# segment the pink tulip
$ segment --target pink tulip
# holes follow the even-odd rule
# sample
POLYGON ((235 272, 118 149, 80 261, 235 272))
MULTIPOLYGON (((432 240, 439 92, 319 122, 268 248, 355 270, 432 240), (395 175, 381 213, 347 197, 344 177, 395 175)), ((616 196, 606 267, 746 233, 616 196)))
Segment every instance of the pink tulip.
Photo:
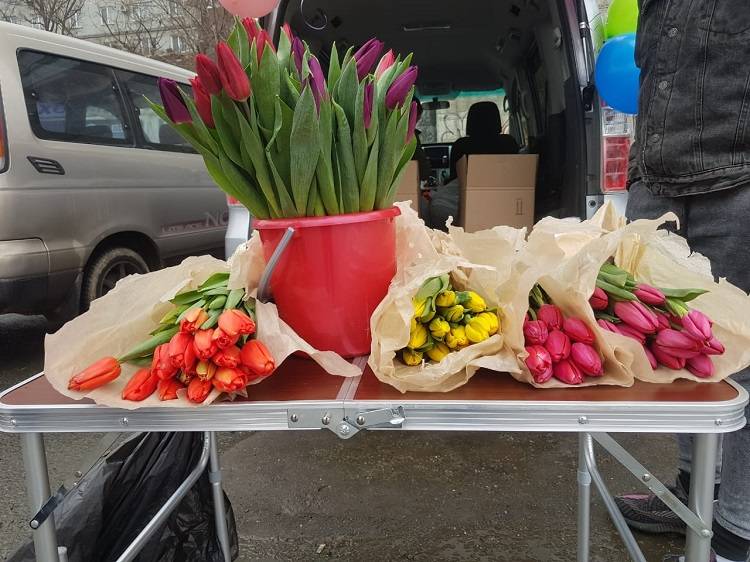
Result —
POLYGON ((723 344, 714 336, 707 342, 704 342, 701 352, 707 355, 721 355, 725 352, 725 348, 723 344))
POLYGON ((694 309, 682 318, 682 326, 685 332, 696 340, 703 342, 707 342, 713 337, 712 328, 712 322, 704 313, 694 309))
POLYGON ((698 377, 705 378, 711 377, 714 373, 714 364, 709 356, 702 354, 686 360, 686 368, 693 374, 698 377))
POLYGON ((563 324, 563 332, 570 337, 571 340, 575 342, 581 342, 587 344, 593 344, 594 340, 594 336, 586 323, 579 318, 571 317, 569 318, 565 318, 563 324))
POLYGON ((656 316, 659 323, 659 330, 667 329, 671 328, 670 317, 664 313, 659 311, 655 311, 656 316))
POLYGON ((670 354, 669 351, 663 348, 654 342, 651 347, 651 350, 656 360, 661 364, 672 370, 679 370, 684 368, 686 363, 686 358, 676 357, 670 354))
POLYGON ((643 345, 646 340, 646 335, 634 328, 624 323, 622 323, 617 326, 620 334, 628 337, 637 341, 643 345))
POLYGON ((546 304, 541 306, 537 312, 537 319, 545 323, 549 329, 561 330, 563 325, 563 315, 561 311, 557 306, 550 304, 546 304))
POLYGON ((635 301, 617 302, 614 306, 614 312, 623 322, 643 333, 648 334, 656 332, 659 326, 659 322, 655 314, 642 303, 635 301))
POLYGON ((652 352, 648 347, 644 345, 643 349, 648 359, 652 369, 654 369, 654 370, 658 367, 658 363, 656 358, 652 352))
POLYGON ((576 385, 583 382, 583 375, 579 368, 572 362, 567 360, 563 360, 553 365, 553 373, 554 377, 563 382, 572 385, 576 385))
POLYGON ((648 305, 654 306, 658 306, 662 305, 666 302, 666 298, 662 291, 652 286, 645 284, 639 284, 633 294, 642 302, 648 305))
POLYGON ((549 333, 546 324, 538 320, 534 321, 524 321, 523 331, 526 344, 533 345, 542 345, 547 341, 549 333))
POLYGON ((383 56, 380 60, 375 70, 375 75, 378 79, 389 68, 393 65, 396 59, 395 55, 393 50, 388 50, 383 56))
POLYGON ((560 330, 552 330, 549 334, 545 346, 549 352, 553 362, 556 363, 569 357, 571 348, 571 342, 568 336, 560 330))
POLYGON ((659 332, 656 337, 655 342, 658 346, 674 357, 689 358, 697 356, 701 352, 702 344, 684 332, 671 329, 666 329, 659 332))
POLYGON ((577 342, 572 344, 571 349, 571 359, 574 365, 578 367, 584 374, 595 377, 603 375, 603 367, 601 357, 594 347, 585 343, 577 342))
POLYGON ((598 319, 597 324, 603 329, 612 333, 621 334, 621 333, 617 325, 611 322, 604 319, 598 319))
POLYGON ((549 380, 552 376, 552 361, 549 353, 542 345, 533 345, 525 348, 529 356, 526 358, 525 363, 536 383, 540 384, 549 380))
POLYGON ((592 295, 589 300, 589 302, 593 310, 604 310, 608 307, 609 301, 608 295, 605 291, 598 287, 596 287, 592 295))

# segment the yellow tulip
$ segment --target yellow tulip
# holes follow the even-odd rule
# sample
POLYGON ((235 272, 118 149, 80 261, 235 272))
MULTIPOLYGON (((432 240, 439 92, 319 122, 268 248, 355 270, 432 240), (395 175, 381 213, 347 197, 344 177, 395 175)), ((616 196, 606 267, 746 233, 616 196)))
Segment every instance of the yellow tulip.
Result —
POLYGON ((445 340, 446 345, 451 349, 458 349, 469 344, 465 330, 464 326, 459 325, 451 328, 450 332, 446 335, 445 340))
POLYGON ((443 340, 446 335, 450 332, 450 324, 445 320, 439 317, 435 317, 429 324, 429 329, 434 339, 443 340))
POLYGON ((459 322, 462 320, 464 313, 464 307, 460 305, 455 305, 446 309, 441 309, 441 313, 445 319, 449 322, 459 322))
POLYGON ((407 348, 402 350, 402 360, 406 365, 413 366, 421 364, 423 357, 423 353, 421 352, 411 350, 407 348))
POLYGON ((456 304, 456 295, 454 291, 450 290, 446 290, 438 295, 435 300, 435 304, 439 307, 447 308, 452 306, 456 304))
POLYGON ((417 322, 416 318, 412 318, 411 320, 410 327, 410 333, 415 331, 417 327, 417 322))
POLYGON ((450 353, 450 350, 444 343, 438 342, 426 352, 427 356, 432 360, 439 363, 450 353))
POLYGON ((488 327, 488 332, 490 336, 498 333, 500 326, 498 317, 496 313, 490 311, 481 313, 476 317, 485 321, 488 327))
POLYGON ((472 343, 479 343, 489 338, 489 334, 487 330, 485 330, 482 324, 479 320, 475 318, 465 327, 465 331, 467 339, 472 343))
POLYGON ((492 330, 493 325, 490 319, 486 316, 480 314, 472 318, 472 319, 464 325, 473 325, 476 327, 480 327, 489 334, 492 330))
POLYGON ((425 326, 421 324, 417 324, 417 328, 410 333, 410 338, 409 342, 407 346, 412 349, 417 349, 423 347, 427 342, 428 332, 425 326))
POLYGON ((474 291, 467 291, 466 293, 467 299, 464 303, 464 307, 474 313, 479 313, 485 311, 487 307, 485 302, 483 298, 474 291))
POLYGON ((427 306, 427 299, 419 300, 413 299, 414 313, 414 317, 419 318, 425 313, 427 306))

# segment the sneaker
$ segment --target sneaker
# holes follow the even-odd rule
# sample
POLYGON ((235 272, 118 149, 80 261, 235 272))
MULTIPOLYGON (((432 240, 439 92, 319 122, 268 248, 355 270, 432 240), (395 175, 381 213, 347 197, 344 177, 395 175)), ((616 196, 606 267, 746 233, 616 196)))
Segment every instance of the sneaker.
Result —
MULTIPOLYGON (((663 501, 653 494, 630 494, 615 497, 615 502, 629 526, 638 530, 649 533, 673 533, 686 534, 686 525, 663 501)), ((688 495, 678 480, 676 486, 667 488, 681 501, 686 504, 688 495)))
MULTIPOLYGON (((663 562, 685 562, 685 558, 684 555, 675 555, 669 554, 671 555, 667 555, 663 558, 663 562)), ((708 562, 717 562, 717 558, 715 553, 712 548, 709 558, 708 562)))

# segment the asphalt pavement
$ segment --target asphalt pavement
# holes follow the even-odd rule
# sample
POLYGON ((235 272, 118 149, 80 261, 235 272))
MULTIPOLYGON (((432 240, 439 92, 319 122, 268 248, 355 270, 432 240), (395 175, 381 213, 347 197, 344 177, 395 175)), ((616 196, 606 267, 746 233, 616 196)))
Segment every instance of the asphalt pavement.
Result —
MULTIPOLYGON (((227 493, 235 509, 240 542, 240 560, 443 561, 571 562, 575 560, 576 437, 564 434, 364 432, 344 442, 329 432, 222 433, 220 445, 227 493)), ((29 536, 19 441, 15 435, 0 434, 0 560, 4 560, 29 536)), ((0 316, 0 390, 42 370, 45 321, 36 317, 0 316)), ((80 468, 84 451, 100 440, 98 435, 51 435, 46 438, 52 488, 80 468)), ((673 479, 676 450, 671 437, 635 434, 615 436, 664 482, 673 479)), ((624 562, 629 559, 598 497, 593 500, 591 562, 624 562)), ((603 453, 598 464, 611 490, 617 493, 639 488, 634 478, 603 453)), ((659 537, 637 534, 648 561, 659 561, 665 553, 681 549, 682 537, 659 537)))

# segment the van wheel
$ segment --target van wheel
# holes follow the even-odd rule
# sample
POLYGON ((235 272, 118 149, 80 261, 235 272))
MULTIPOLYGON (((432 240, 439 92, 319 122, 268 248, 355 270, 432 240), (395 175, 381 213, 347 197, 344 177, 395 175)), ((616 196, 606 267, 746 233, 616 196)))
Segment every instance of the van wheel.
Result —
POLYGON ((117 247, 108 249, 91 260, 84 273, 81 297, 81 311, 88 310, 91 302, 109 292, 119 280, 129 275, 147 273, 149 268, 145 260, 137 253, 129 248, 121 247, 117 247))

